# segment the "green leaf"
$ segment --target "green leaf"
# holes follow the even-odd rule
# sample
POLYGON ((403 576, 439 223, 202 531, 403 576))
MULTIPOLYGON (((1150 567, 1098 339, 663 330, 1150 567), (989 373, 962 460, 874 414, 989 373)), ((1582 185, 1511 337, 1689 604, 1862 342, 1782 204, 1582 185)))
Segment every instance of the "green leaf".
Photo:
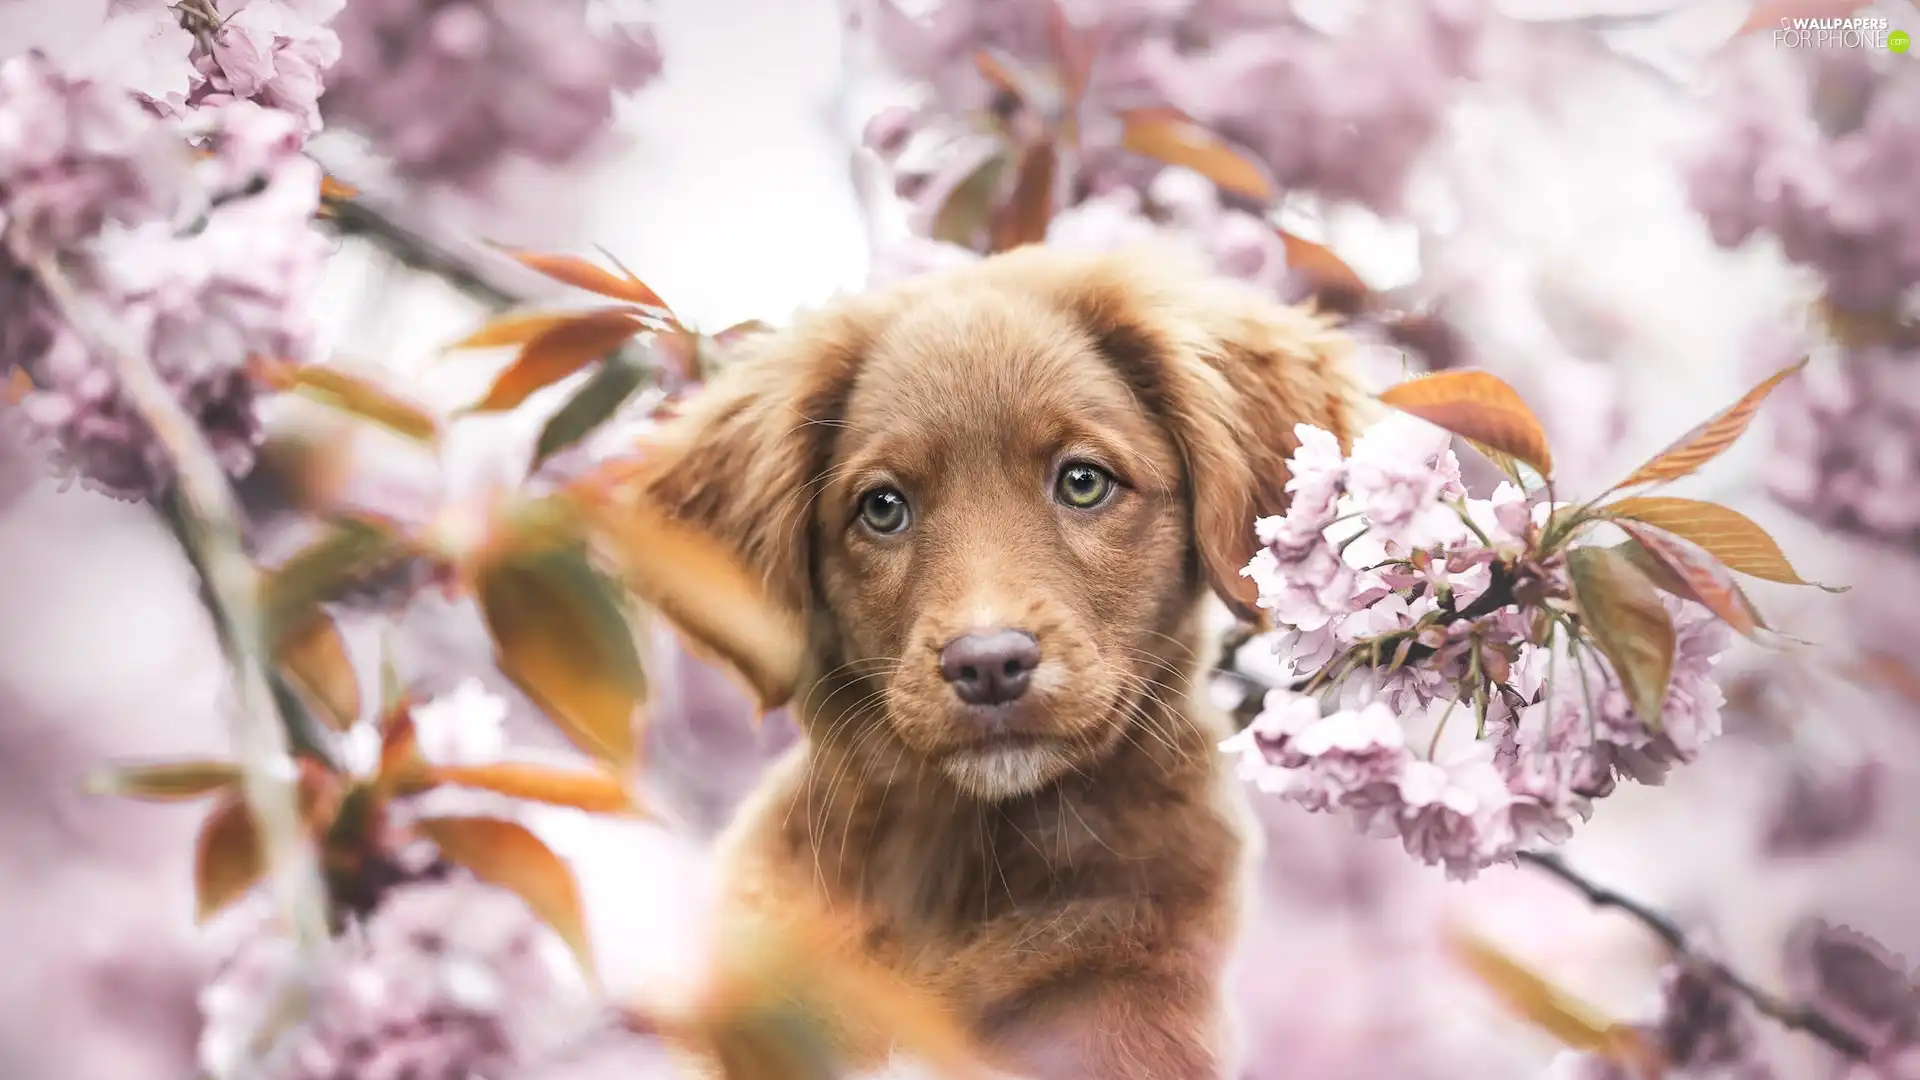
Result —
POLYGON ((479 570, 476 581, 479 604, 495 646, 499 668, 533 699, 578 747, 621 770, 633 765, 635 749, 635 723, 647 686, 633 634, 613 587, 589 564, 583 552, 569 546, 511 552, 479 570))
POLYGON ((119 796, 158 801, 178 801, 194 799, 226 791, 239 783, 241 775, 239 768, 231 762, 209 761, 181 761, 175 762, 117 766, 87 779, 86 788, 90 794, 119 796))
POLYGON ((397 537, 377 525, 359 519, 335 522, 326 534, 262 576, 260 600, 267 639, 277 648, 289 635, 303 631, 320 611, 320 604, 333 598, 349 582, 395 562, 405 555, 405 547, 397 537))
POLYGON ((1577 547, 1567 552, 1567 565, 1583 626, 1614 669, 1636 713, 1649 728, 1657 731, 1674 661, 1675 629, 1653 582, 1621 554, 1609 548, 1577 547))
POLYGON ((931 231, 931 238, 965 247, 973 248, 978 230, 989 220, 1004 174, 1011 164, 1007 154, 998 153, 985 160, 953 188, 937 213, 931 231))
POLYGON ((553 455, 578 443, 615 415, 647 381, 651 369, 637 350, 630 347, 614 352, 605 362, 546 423, 537 442, 534 457, 535 467, 553 455))

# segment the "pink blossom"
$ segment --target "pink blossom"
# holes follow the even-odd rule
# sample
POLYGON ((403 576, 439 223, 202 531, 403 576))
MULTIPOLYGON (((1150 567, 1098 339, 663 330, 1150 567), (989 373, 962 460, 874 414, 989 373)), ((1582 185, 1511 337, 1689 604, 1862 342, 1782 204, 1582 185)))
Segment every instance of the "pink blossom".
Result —
POLYGON ((1350 602, 1353 592, 1354 574, 1331 545, 1323 542, 1309 547, 1297 558, 1282 559, 1271 546, 1258 552, 1244 572, 1260 586, 1261 606, 1273 611, 1276 622, 1289 628, 1310 632, 1325 627, 1330 621, 1351 611, 1350 602))
MULTIPOLYGON (((309 301, 317 289, 327 245, 311 224, 320 182, 317 167, 301 153, 295 120, 245 102, 203 111, 182 134, 122 96, 62 80, 30 56, 10 62, 0 83, 19 93, 12 107, 0 106, 0 128, 58 132, 113 154, 96 157, 56 148, 19 158, 48 164, 0 184, 0 211, 24 224, 19 246, 56 240, 73 246, 64 262, 75 283, 116 320, 197 419, 223 465, 236 476, 249 470, 260 433, 246 363, 255 356, 294 363, 308 359, 314 331, 309 301), (179 168, 182 181, 164 202, 118 178, 129 168, 147 169, 150 159, 119 157, 151 142, 167 143, 179 168), (192 163, 180 134, 202 136, 208 155, 192 163), (101 133, 73 119, 116 116, 101 133)), ((27 368, 37 388, 24 401, 24 414, 55 442, 55 466, 101 492, 130 500, 152 494, 167 482, 168 464, 122 396, 113 370, 72 328, 30 329, 49 325, 44 311, 14 341, 38 353, 5 358, 27 368)))
POLYGON ((340 42, 332 31, 289 10, 278 0, 254 0, 222 17, 216 29, 199 28, 191 58, 198 82, 174 108, 184 110, 245 99, 290 113, 299 120, 304 133, 318 132, 322 125, 319 103, 323 76, 340 55, 340 42))
POLYGON ((411 181, 484 192, 507 160, 517 157, 548 165, 567 165, 604 142, 618 92, 635 90, 655 78, 662 67, 659 48, 650 28, 627 24, 599 30, 590 24, 586 0, 353 0, 331 24, 340 38, 340 59, 329 72, 322 110, 328 122, 360 131, 411 181))
POLYGON ((1331 525, 1336 514, 1338 497, 1343 491, 1346 475, 1346 460, 1338 441, 1331 432, 1308 424, 1297 424, 1293 430, 1299 445, 1287 461, 1289 476, 1285 488, 1290 495, 1289 516, 1297 516, 1318 523, 1322 528, 1331 525))
MULTIPOLYGON (((391 892, 371 916, 328 945, 310 1013, 257 1074, 269 1080, 332 1080, 342 1076, 365 1077, 496 1075, 534 1060, 591 1016, 584 985, 557 938, 512 894, 466 880, 406 885, 391 892)), ((206 1023, 200 1046, 201 1065, 217 1080, 239 1077, 248 1047, 292 964, 290 945, 263 923, 252 927, 201 997, 206 1023)))
POLYGON ((1771 49, 1751 40, 1728 52, 1720 91, 1711 99, 1720 127, 1689 159, 1692 198, 1720 243, 1733 248, 1763 230, 1777 237, 1787 257, 1821 273, 1829 300, 1846 311, 1888 311, 1920 280, 1920 224, 1912 213, 1910 178, 1920 166, 1920 119, 1907 104, 1920 92, 1920 70, 1887 49, 1771 49))
POLYGON ((1408 761, 1399 779, 1400 811, 1397 827, 1408 853, 1427 865, 1444 865, 1449 877, 1466 881, 1486 865, 1511 857, 1518 838, 1508 813, 1512 798, 1504 778, 1484 753, 1476 751, 1443 766, 1429 761, 1408 761))
POLYGON ((1466 495, 1448 432, 1402 412, 1394 411, 1355 438, 1348 468, 1346 491, 1366 517, 1369 531, 1383 542, 1407 550, 1455 538, 1463 530, 1457 514, 1441 500, 1463 500, 1466 495))
POLYGON ((175 135, 149 115, 130 94, 101 84, 67 79, 39 54, 29 52, 0 62, 0 227, 13 254, 63 251, 98 235, 108 222, 129 224, 173 214, 191 189, 190 156, 175 135))

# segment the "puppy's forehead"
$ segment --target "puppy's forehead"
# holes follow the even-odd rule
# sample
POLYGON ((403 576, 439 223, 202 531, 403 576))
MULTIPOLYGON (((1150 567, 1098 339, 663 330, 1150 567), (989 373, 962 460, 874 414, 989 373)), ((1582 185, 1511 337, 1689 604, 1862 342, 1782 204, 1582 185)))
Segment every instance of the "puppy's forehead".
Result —
POLYGON ((1122 433, 1147 438, 1157 427, 1125 382, 1103 357, 1091 335, 1066 312, 1048 306, 1039 299, 994 289, 941 295, 900 312, 875 340, 849 401, 852 417, 880 428, 907 428, 924 433, 1008 435, 1067 415, 1089 423, 1128 429, 1122 433))

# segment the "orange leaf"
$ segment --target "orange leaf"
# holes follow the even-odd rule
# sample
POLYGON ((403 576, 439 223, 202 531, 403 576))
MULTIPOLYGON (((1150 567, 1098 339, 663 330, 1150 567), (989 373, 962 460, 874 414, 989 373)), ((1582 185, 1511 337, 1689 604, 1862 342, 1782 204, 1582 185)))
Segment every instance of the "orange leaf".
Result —
POLYGON ((1265 167, 1253 156, 1175 110, 1165 109, 1139 109, 1123 112, 1122 148, 1171 165, 1185 167, 1205 176, 1221 188, 1241 194, 1265 204, 1275 201, 1279 191, 1265 167))
POLYGON ((1060 70, 1066 96, 1067 111, 1071 114, 1082 101, 1090 81, 1092 62, 1096 49, 1089 35, 1078 32, 1067 17, 1064 6, 1059 0, 1047 0, 1048 30, 1050 44, 1060 70))
POLYGON ((4 393, 0 395, 8 406, 17 406, 36 389, 35 384, 23 369, 16 367, 7 375, 4 393))
POLYGON ((524 762, 500 762, 482 765, 460 766, 429 766, 423 778, 430 783, 474 788, 529 801, 576 808, 590 813, 634 815, 639 809, 631 793, 618 777, 605 772, 555 769, 524 762))
POLYGON ((1451 370, 1414 378, 1390 387, 1379 396, 1384 403, 1414 415, 1462 437, 1482 443, 1531 466, 1544 477, 1551 477, 1552 461, 1544 430, 1537 418, 1512 386, 1489 373, 1472 370, 1451 370))
POLYGON ((1308 285, 1321 306, 1331 311, 1354 312, 1366 307, 1372 295, 1372 290, 1353 268, 1326 246, 1306 239, 1283 229, 1277 231, 1283 243, 1288 269, 1308 285))
POLYGON ((320 707, 336 730, 344 731, 358 721, 361 705, 359 681, 336 622, 324 614, 317 614, 286 634, 275 646, 274 655, 289 681, 314 704, 320 707))
POLYGON ((634 728, 647 685, 630 626, 611 592, 578 552, 557 549, 522 554, 479 568, 476 592, 500 668, 528 694, 578 747, 623 770, 633 763, 635 748, 634 728))
POLYGON ((482 401, 471 408, 475 412, 498 411, 514 408, 536 392, 566 378, 611 353, 644 329, 644 324, 633 312, 615 309, 587 313, 539 332, 527 342, 515 360, 499 375, 482 401))
POLYGON ((502 251, 523 265, 555 280, 600 295, 656 308, 670 315, 671 311, 657 293, 632 274, 617 275, 581 258, 516 250, 502 247, 502 251))
POLYGON ((710 536, 668 516, 649 500, 587 490, 602 479, 591 475, 583 479, 579 502, 598 541, 607 549, 628 588, 677 627, 693 647, 716 657, 745 679, 755 692, 764 712, 790 700, 798 681, 804 655, 804 629, 795 618, 767 595, 761 577, 744 566, 710 536))
POLYGON ((1608 1020, 1597 1008, 1574 997, 1485 938, 1457 924, 1447 933, 1451 953, 1517 1016, 1572 1049, 1603 1054, 1617 1061, 1627 1061, 1644 1066, 1657 1065, 1658 1055, 1631 1026, 1608 1020))
POLYGON ((1014 188, 1007 203, 993 216, 991 227, 992 252, 1000 252, 1026 245, 1044 242, 1053 213, 1054 185, 1058 162, 1057 150, 1052 142, 1041 142, 1029 147, 1022 155, 1014 188))
POLYGON ((225 791, 239 784, 241 773, 237 766, 229 762, 207 761, 183 761, 177 762, 119 766, 89 778, 85 787, 92 794, 111 795, 158 801, 177 801, 193 799, 225 791))
POLYGON ((381 753, 378 769, 378 789, 382 795, 390 795, 411 788, 424 777, 423 759, 419 751, 417 731, 410 707, 404 703, 390 710, 382 726, 381 753))
POLYGON ((863 957, 850 943, 847 925, 813 911, 790 906, 775 917, 740 914, 723 922, 712 979, 688 1016, 663 1025, 667 1037, 717 1061, 728 1080, 761 1080, 849 1075, 895 1046, 950 1077, 985 1077, 978 1048, 952 1014, 930 995, 863 957))
POLYGON ((972 55, 976 70, 999 90, 1007 94, 1017 102, 1023 104, 1027 103, 1028 95, 1021 76, 1016 74, 997 50, 978 50, 972 55))
POLYGON ((1621 520, 1618 524, 1633 539, 1619 547, 1620 553, 1660 588, 1676 596, 1701 604, 1743 636, 1758 640, 1765 623, 1728 568, 1698 546, 1661 530, 1621 520))
POLYGON ((1583 628, 1611 665, 1637 715, 1650 730, 1658 730, 1673 666, 1676 636, 1671 619, 1651 580, 1622 555, 1609 548, 1576 547, 1567 552, 1567 567, 1583 628))
POLYGON ((447 351, 499 347, 509 345, 524 345, 546 332, 562 325, 573 323, 590 316, 603 316, 613 313, 623 313, 635 319, 645 319, 645 314, 640 309, 625 307, 605 307, 582 310, 531 312, 504 315, 489 321, 469 336, 447 347, 447 351))
POLYGON ((314 364, 292 364, 256 359, 251 370, 266 384, 278 390, 291 392, 378 424, 406 437, 422 441, 433 441, 439 434, 439 419, 427 409, 393 393, 373 382, 337 368, 314 364))
POLYGON ((594 965, 577 883, 568 866, 531 832, 519 824, 487 817, 429 817, 418 822, 416 828, 436 845, 444 858, 471 871, 478 879, 517 894, 537 917, 551 927, 574 953, 583 970, 592 978, 594 965))
POLYGON ((1909 703, 1920 706, 1920 671, 1910 662, 1889 651, 1881 650, 1868 650, 1861 661, 1848 666, 1847 673, 1864 681, 1881 684, 1909 703))
MULTIPOLYGON (((1739 512, 1718 504, 1685 498, 1652 496, 1621 499, 1600 508, 1608 516, 1637 522, 1669 532, 1698 546, 1733 570, 1762 579, 1786 584, 1809 585, 1794 570, 1777 544, 1763 528, 1739 512)), ((1830 592, 1845 591, 1845 587, 1818 586, 1830 592)))
POLYGON ((1808 359, 1804 359, 1775 373, 1713 419, 1691 430, 1615 485, 1610 491, 1644 484, 1671 481, 1691 474, 1726 450, 1743 434, 1767 396, 1783 381, 1806 366, 1808 359))
POLYGON ((266 865, 253 819, 239 798, 229 797, 215 807, 201 828, 197 842, 195 875, 197 918, 203 922, 225 908, 249 890, 264 876, 266 865))

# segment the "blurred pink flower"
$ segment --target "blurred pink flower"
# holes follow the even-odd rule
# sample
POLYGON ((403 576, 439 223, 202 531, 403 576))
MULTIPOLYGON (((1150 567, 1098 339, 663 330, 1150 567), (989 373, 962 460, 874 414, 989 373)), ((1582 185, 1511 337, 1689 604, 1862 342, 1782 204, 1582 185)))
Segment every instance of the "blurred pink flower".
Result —
MULTIPOLYGON (((0 64, 0 231, 13 255, 35 256, 65 250, 97 236, 109 221, 129 225, 174 214, 191 187, 190 158, 176 135, 153 118, 130 94, 103 84, 66 78, 38 53, 10 57, 0 64)), ((18 356, 0 355, 0 365, 19 362, 18 356)))
POLYGON ((476 1074, 493 1075, 534 1060, 592 1018, 591 998, 560 941, 513 894, 464 879, 405 885, 390 892, 369 918, 329 944, 314 980, 315 997, 305 1021, 285 1036, 260 1073, 240 1071, 249 1045, 292 967, 291 945, 264 920, 253 926, 200 997, 206 1021, 200 1044, 201 1065, 216 1080, 256 1074, 268 1080, 398 1080, 408 1077, 454 1080, 476 1074))
POLYGON ((602 142, 612 120, 615 94, 640 88, 659 74, 662 59, 651 28, 641 25, 594 26, 585 0, 354 0, 332 22, 340 41, 340 59, 329 72, 321 109, 328 122, 361 131, 408 181, 485 192, 506 160, 517 157, 548 165, 570 164, 602 142))
POLYGON ((1785 945, 1786 980, 1790 994, 1813 1007, 1859 1040, 1867 1049, 1867 1062, 1855 1076, 1860 1080, 1905 1080, 1913 1074, 1916 1051, 1920 1051, 1920 971, 1912 970, 1904 960, 1862 933, 1810 918, 1795 926, 1785 945))
POLYGON ((1711 99, 1719 129, 1688 162, 1693 200, 1719 242, 1732 248, 1760 231, 1776 236, 1788 258, 1816 270, 1824 279, 1828 298, 1842 310, 1885 312, 1920 281, 1920 221, 1914 216, 1911 179, 1920 169, 1920 118, 1909 105, 1920 93, 1920 72, 1906 57, 1883 48, 1811 49, 1765 48, 1758 38, 1730 51, 1720 91, 1711 99))
MULTIPOLYGON (((309 360, 316 329, 312 309, 328 247, 311 222, 318 200, 319 168, 301 152, 295 119, 247 102, 237 102, 194 117, 212 153, 193 167, 196 218, 185 223, 161 217, 104 233, 83 252, 81 284, 115 317, 204 430, 223 466, 236 476, 249 471, 261 432, 247 362, 255 357, 293 363, 309 360)), ((95 489, 127 500, 151 496, 170 480, 168 462, 122 396, 113 370, 70 328, 60 327, 44 354, 26 361, 37 388, 24 402, 26 416, 55 439, 57 467, 95 489)))
POLYGON ((1770 409, 1775 414, 1774 452, 1765 475, 1770 490, 1781 502, 1821 524, 1857 532, 1900 546, 1920 541, 1920 350, 1902 345, 1877 345, 1838 350, 1781 386, 1770 409))

